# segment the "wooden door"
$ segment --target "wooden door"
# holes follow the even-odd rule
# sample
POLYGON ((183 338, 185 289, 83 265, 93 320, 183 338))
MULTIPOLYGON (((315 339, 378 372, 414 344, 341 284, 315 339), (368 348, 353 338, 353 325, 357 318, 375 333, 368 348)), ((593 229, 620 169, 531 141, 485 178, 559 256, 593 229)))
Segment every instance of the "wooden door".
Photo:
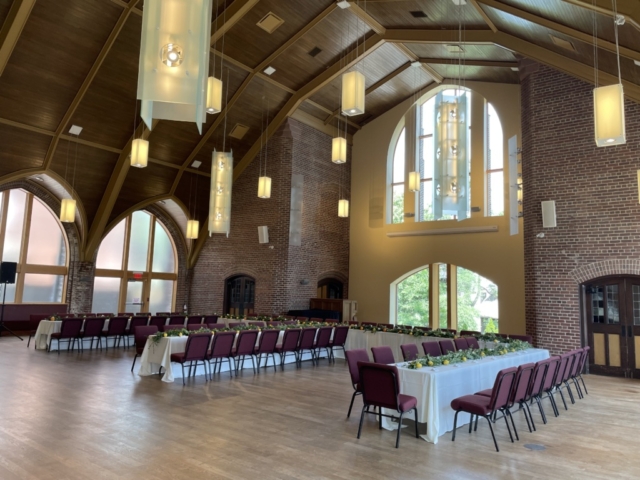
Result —
POLYGON ((255 280, 247 276, 236 276, 228 279, 226 283, 225 306, 225 314, 228 314, 241 316, 254 315, 255 289, 255 280))
POLYGON ((590 365, 590 372, 608 375, 640 378, 640 277, 610 277, 593 281, 585 287, 586 299, 586 322, 588 343, 591 348, 589 361, 590 365))

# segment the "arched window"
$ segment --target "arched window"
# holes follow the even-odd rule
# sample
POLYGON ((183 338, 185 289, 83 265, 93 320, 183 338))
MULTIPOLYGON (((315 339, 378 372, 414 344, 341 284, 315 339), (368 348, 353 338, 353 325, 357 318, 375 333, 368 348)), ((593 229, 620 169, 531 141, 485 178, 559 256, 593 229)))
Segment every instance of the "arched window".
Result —
POLYGON ((66 281, 68 270, 68 248, 67 239, 62 226, 53 212, 39 199, 32 194, 18 188, 0 193, 0 248, 3 262, 17 262, 16 284, 6 284, 6 301, 17 303, 61 303, 65 297, 66 281))
POLYGON ((486 135, 485 144, 486 148, 487 190, 487 216, 499 216, 504 215, 504 163, 503 140, 503 132, 499 118, 493 106, 487 102, 486 105, 486 135))
POLYGON ((165 311, 173 311, 178 264, 175 246, 167 230, 157 218, 144 211, 136 211, 117 224, 102 241, 97 256, 92 308, 95 313, 137 312, 148 311, 152 312, 165 311))
POLYGON ((396 324, 401 325, 426 326, 437 328, 453 328, 459 331, 463 330, 498 332, 498 287, 493 282, 470 270, 454 265, 437 263, 428 265, 392 284, 392 301, 396 306, 396 324))
POLYGON ((404 219, 404 201, 405 179, 405 136, 406 130, 404 127, 400 134, 394 150, 391 188, 392 198, 392 223, 403 223, 404 219))

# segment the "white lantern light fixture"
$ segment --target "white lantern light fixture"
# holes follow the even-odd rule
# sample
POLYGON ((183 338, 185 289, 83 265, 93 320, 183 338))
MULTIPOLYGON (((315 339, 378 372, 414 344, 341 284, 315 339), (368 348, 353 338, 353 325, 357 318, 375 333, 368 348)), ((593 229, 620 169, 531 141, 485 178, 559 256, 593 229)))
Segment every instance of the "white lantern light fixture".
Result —
POLYGON ((409 173, 408 182, 408 189, 412 192, 419 192, 420 190, 420 185, 421 181, 420 176, 420 172, 416 171, 414 171, 409 173))
POLYGON ((209 54, 211 35, 212 0, 145 0, 143 15, 137 98, 142 101, 141 116, 150 131, 153 119, 196 122, 199 132, 202 133, 202 125, 206 120, 205 108, 209 67, 209 54))
POLYGON ((349 116, 354 116, 362 114, 365 112, 365 78, 363 74, 357 71, 352 71, 342 75, 342 105, 341 110, 344 115, 349 116))
POLYGON ((347 159, 347 143, 346 138, 340 137, 335 137, 332 141, 332 162, 336 164, 341 164, 346 163, 347 159))
POLYGON ((211 114, 215 114, 221 112, 222 108, 222 101, 223 85, 221 80, 212 76, 208 77, 207 88, 206 109, 207 113, 211 114))
POLYGON ((228 237, 230 229, 231 198, 233 178, 233 156, 232 152, 218 152, 214 150, 212 157, 210 198, 208 226, 210 235, 213 233, 225 233, 228 237))
POLYGON ((199 235, 199 221, 197 220, 188 220, 187 225, 187 239, 197 239, 199 235))
POLYGON ((131 150, 131 161, 130 163, 132 167, 141 168, 145 168, 148 164, 149 142, 141 138, 133 139, 131 150))
POLYGON ((76 200, 71 198, 71 199, 66 198, 61 201, 60 215, 59 218, 61 222, 68 223, 73 223, 75 220, 76 200))
POLYGON ((258 197, 264 199, 269 199, 271 196, 271 187, 272 181, 270 177, 266 176, 260 176, 259 179, 258 193, 258 197))
POLYGON ((623 87, 621 83, 607 86, 594 88, 593 92, 594 104, 595 138, 598 147, 625 144, 626 140, 623 87))
POLYGON ((350 217, 349 216, 349 201, 346 199, 340 199, 338 205, 338 216, 344 218, 350 217))

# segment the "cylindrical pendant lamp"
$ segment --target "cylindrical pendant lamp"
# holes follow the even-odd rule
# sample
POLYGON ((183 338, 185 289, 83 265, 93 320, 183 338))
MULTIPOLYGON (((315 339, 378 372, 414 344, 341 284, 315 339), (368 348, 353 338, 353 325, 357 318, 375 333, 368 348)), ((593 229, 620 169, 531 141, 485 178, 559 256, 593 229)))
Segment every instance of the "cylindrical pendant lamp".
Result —
POLYGON ((188 220, 187 225, 187 239, 197 239, 199 235, 199 221, 197 220, 188 220))
POLYGON ((148 164, 149 142, 141 138, 133 139, 131 150, 131 166, 138 168, 145 168, 148 164))
POLYGON ((266 176, 259 177, 258 196, 260 198, 267 199, 271 197, 271 185, 272 181, 270 177, 266 176))
POLYGON ((357 71, 352 71, 342 75, 342 106, 341 110, 344 115, 351 116, 359 115, 365 113, 365 78, 363 74, 357 71))
POLYGON ((338 216, 344 218, 349 217, 349 201, 345 199, 341 199, 340 201, 339 199, 338 212, 338 216))
POLYGON ((62 199, 59 219, 61 222, 68 223, 72 223, 75 221, 76 199, 62 199))
POLYGON ((347 142, 345 138, 341 137, 337 137, 332 139, 332 162, 336 164, 342 164, 346 163, 347 159, 347 142))

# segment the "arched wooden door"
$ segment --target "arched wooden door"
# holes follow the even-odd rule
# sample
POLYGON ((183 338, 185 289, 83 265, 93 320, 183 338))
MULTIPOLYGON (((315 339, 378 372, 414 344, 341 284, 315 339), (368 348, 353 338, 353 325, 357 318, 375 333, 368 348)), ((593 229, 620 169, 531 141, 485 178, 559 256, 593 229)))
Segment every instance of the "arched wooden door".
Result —
POLYGON ((225 300, 224 313, 227 314, 242 316, 255 314, 254 308, 255 296, 255 281, 252 277, 246 276, 234 276, 226 280, 225 291, 225 300))
POLYGON ((588 345, 591 347, 589 361, 591 373, 638 378, 640 378, 640 276, 620 276, 618 277, 604 277, 584 284, 585 307, 586 314, 585 319, 588 345))

